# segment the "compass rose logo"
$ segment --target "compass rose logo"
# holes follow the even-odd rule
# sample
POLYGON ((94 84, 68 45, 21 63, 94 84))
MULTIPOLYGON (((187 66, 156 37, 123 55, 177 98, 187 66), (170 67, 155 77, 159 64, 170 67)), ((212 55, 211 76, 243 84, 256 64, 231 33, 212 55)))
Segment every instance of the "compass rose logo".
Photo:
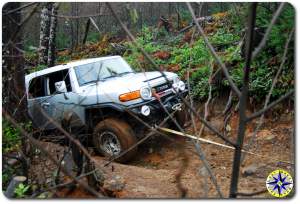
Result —
POLYGON ((289 173, 287 171, 281 170, 276 170, 272 172, 271 172, 267 178, 266 182, 266 186, 270 194, 276 197, 282 198, 283 197, 287 196, 291 191, 293 187, 293 180, 289 173))

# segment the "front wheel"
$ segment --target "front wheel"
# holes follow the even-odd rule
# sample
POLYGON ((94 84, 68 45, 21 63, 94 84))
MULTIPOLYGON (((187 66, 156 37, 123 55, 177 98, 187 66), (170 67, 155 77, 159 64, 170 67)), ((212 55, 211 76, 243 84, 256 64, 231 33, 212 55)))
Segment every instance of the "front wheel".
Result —
POLYGON ((136 144, 137 140, 135 135, 131 127, 125 122, 121 120, 113 118, 108 118, 98 123, 94 130, 93 135, 93 141, 97 151, 107 157, 111 157, 113 156, 117 158, 116 161, 122 163, 128 161, 135 155, 137 151, 137 147, 132 149, 123 155, 119 157, 119 155, 126 151, 134 145, 136 144))
MULTIPOLYGON (((175 119, 180 127, 183 129, 187 118, 187 112, 185 106, 183 106, 181 110, 177 110, 175 114, 174 113, 174 118, 172 119, 175 119)), ((180 128, 170 119, 169 118, 170 123, 169 121, 169 126, 171 129, 180 130, 180 128)))

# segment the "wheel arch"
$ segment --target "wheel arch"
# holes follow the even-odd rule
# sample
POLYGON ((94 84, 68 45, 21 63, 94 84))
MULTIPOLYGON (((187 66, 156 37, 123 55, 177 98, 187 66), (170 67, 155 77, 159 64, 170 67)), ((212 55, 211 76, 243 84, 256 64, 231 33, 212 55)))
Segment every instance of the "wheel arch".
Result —
POLYGON ((85 109, 85 113, 87 125, 91 128, 92 128, 100 121, 110 117, 114 117, 121 118, 128 114, 123 106, 115 104, 102 104, 100 105, 94 106, 90 106, 85 109))

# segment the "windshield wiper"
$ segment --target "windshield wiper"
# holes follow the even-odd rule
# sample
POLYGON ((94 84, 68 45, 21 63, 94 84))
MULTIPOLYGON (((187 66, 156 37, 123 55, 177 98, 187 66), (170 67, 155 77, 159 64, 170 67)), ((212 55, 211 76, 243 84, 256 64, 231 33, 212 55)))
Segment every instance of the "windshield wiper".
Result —
POLYGON ((117 75, 120 76, 126 75, 131 73, 135 73, 132 71, 126 71, 128 72, 124 72, 117 75))
POLYGON ((91 83, 95 83, 99 81, 100 80, 96 79, 94 80, 88 81, 81 84, 82 85, 90 84, 91 83))
POLYGON ((134 73, 130 71, 131 72, 127 71, 129 72, 125 72, 113 75, 103 78, 103 80, 111 78, 118 77, 131 73, 134 73))
POLYGON ((111 78, 117 77, 119 75, 113 75, 106 77, 101 80, 105 80, 111 78))

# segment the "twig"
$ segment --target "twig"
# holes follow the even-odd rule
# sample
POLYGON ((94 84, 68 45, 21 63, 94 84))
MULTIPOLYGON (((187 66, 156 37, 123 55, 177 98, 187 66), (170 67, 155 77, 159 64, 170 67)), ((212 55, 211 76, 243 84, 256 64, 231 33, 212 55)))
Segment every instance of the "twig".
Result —
MULTIPOLYGON (((205 104, 205 108, 204 119, 207 120, 209 114, 209 110, 208 108, 210 107, 208 107, 212 97, 212 78, 211 78, 213 74, 213 67, 211 64, 209 79, 208 78, 209 90, 209 96, 205 104)), ((203 133, 205 125, 204 127, 204 124, 202 124, 200 130, 200 131, 198 135, 198 137, 201 137, 203 133)))

